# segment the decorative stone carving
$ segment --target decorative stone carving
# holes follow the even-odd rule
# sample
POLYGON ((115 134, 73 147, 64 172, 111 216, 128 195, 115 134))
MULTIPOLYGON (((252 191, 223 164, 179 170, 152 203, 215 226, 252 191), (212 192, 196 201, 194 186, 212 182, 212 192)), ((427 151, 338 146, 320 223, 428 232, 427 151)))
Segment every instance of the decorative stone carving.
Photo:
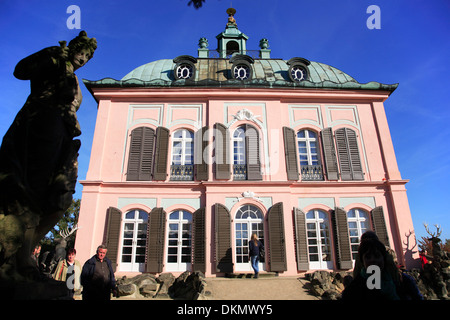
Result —
POLYGON ((230 127, 237 121, 245 120, 255 122, 253 123, 258 123, 258 119, 256 119, 260 117, 260 115, 255 115, 249 110, 244 108, 244 109, 239 110, 235 115, 231 115, 233 116, 233 120, 228 124, 228 128, 230 127))
POLYGON ((81 31, 77 37, 70 41, 67 47, 65 41, 61 41, 59 46, 45 48, 21 60, 17 65, 14 72, 15 77, 22 80, 31 80, 31 92, 25 104, 19 112, 3 139, 0 151, 0 226, 1 233, 0 240, 0 281, 8 281, 12 279, 21 279, 38 280, 40 276, 37 266, 30 257, 32 249, 61 218, 71 203, 77 178, 77 159, 80 141, 73 138, 81 134, 80 128, 76 115, 81 103, 82 97, 77 77, 74 72, 92 58, 97 46, 96 38, 88 38, 85 31, 81 31))

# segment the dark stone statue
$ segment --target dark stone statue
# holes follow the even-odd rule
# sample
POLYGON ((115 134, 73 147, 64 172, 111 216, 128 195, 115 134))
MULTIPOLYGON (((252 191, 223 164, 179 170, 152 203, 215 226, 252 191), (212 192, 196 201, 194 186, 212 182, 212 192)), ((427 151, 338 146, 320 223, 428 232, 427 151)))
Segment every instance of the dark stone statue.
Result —
POLYGON ((78 168, 77 160, 80 141, 74 138, 81 134, 76 112, 80 107, 82 96, 75 70, 85 65, 92 57, 97 47, 96 38, 88 38, 86 31, 81 31, 77 37, 70 41, 67 47, 65 41, 61 41, 59 46, 48 47, 25 58, 18 63, 14 72, 15 77, 22 80, 30 80, 31 92, 27 100, 4 137, 0 149, 0 281, 21 280, 39 280, 38 269, 30 257, 32 249, 61 218, 70 205, 75 188, 78 168))

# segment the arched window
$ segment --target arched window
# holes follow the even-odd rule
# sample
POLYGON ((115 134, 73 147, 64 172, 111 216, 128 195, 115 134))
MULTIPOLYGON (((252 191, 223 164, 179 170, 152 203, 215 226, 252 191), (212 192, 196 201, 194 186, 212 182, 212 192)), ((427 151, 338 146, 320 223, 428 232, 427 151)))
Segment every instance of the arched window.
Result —
POLYGON ((168 235, 167 244, 167 260, 166 271, 189 271, 191 268, 192 242, 192 215, 190 212, 183 210, 174 210, 169 216, 167 237, 168 235))
POLYGON ((245 126, 241 126, 236 129, 233 134, 233 172, 235 180, 245 180, 247 176, 246 173, 246 155, 245 132, 245 126))
POLYGON ((299 157, 300 161, 300 165, 302 177, 302 181, 317 180, 323 180, 323 175, 322 166, 320 160, 320 156, 318 136, 316 132, 309 130, 305 129, 297 132, 297 144, 299 157))
POLYGON ((306 229, 307 233, 308 255, 310 269, 329 269, 333 268, 331 244, 330 227, 328 214, 321 210, 314 209, 309 211, 306 215, 306 229))
POLYGON ((172 156, 171 171, 170 180, 193 180, 194 174, 194 133, 186 129, 181 129, 174 132, 172 138, 172 156))
POLYGON ((347 214, 348 227, 352 256, 353 261, 356 259, 361 236, 366 231, 371 229, 370 226, 369 214, 365 211, 361 209, 350 209, 347 214))
POLYGON ((147 239, 147 232, 148 214, 142 210, 130 210, 125 215, 123 222, 122 252, 121 259, 121 271, 137 271, 141 272, 144 271, 145 263, 145 258, 147 239))
POLYGON ((232 137, 233 155, 233 180, 262 180, 261 168, 259 152, 259 134, 255 127, 247 124, 242 126, 237 127, 234 132, 232 137))
MULTIPOLYGON (((236 212, 234 221, 235 233, 235 238, 236 252, 235 250, 236 271, 252 271, 251 267, 249 263, 249 242, 251 238, 251 235, 255 233, 260 241, 264 244, 264 223, 263 214, 261 210, 255 206, 251 205, 244 205, 236 212)), ((265 259, 260 259, 261 267, 262 269, 264 266, 265 259)))

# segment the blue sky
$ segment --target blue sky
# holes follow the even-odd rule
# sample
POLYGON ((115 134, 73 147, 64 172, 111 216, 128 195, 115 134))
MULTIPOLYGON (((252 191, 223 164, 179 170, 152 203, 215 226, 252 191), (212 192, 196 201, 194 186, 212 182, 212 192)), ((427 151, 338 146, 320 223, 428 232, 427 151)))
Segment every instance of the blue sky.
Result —
MULTIPOLYGON (((291 0, 233 0, 232 5, 237 11, 235 17, 239 29, 249 37, 246 48, 257 50, 260 38, 268 38, 272 57, 286 59, 297 57, 328 64, 346 72, 362 83, 373 81, 389 84, 399 83, 399 87, 384 104, 402 178, 411 180, 406 186, 417 239, 426 234, 422 224, 426 221, 434 231, 433 224, 440 224, 444 230, 441 238, 450 238, 450 191, 450 80, 450 2, 446 0, 398 0, 394 1, 376 0, 319 0, 313 1, 291 0), (366 23, 371 14, 365 12, 371 4, 380 7, 381 29, 368 29, 366 23)), ((76 73, 80 79, 98 80, 107 77, 119 79, 138 66, 158 59, 171 58, 185 54, 197 56, 198 40, 203 36, 209 40, 210 49, 216 49, 215 36, 224 30, 227 19, 226 9, 232 4, 227 0, 207 0, 200 10, 187 6, 188 0, 143 1, 130 0, 15 0, 0 2, 0 94, 2 99, 0 123, 0 138, 4 135, 29 94, 29 82, 15 79, 12 71, 19 60, 45 47, 57 45, 60 40, 71 40, 80 30, 68 29, 66 23, 70 15, 66 12, 69 5, 77 5, 81 11, 81 28, 97 39, 98 48, 93 59, 76 73)), ((78 117, 83 133, 81 137, 82 145, 79 157, 79 180, 86 178, 96 117, 97 104, 83 84, 83 101, 78 117)), ((81 198, 82 185, 78 184, 75 198, 81 198)))

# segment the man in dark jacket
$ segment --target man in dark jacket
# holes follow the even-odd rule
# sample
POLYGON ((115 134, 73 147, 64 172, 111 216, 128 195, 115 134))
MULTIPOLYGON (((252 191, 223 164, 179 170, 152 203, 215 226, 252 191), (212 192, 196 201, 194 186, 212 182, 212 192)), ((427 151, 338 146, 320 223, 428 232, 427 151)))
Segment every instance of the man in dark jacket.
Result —
POLYGON ((83 267, 80 279, 81 285, 83 286, 83 290, 82 294, 83 300, 110 300, 112 290, 115 295, 116 287, 116 282, 111 262, 106 256, 107 250, 106 246, 102 245, 97 248, 97 253, 93 257, 86 261, 83 267))

